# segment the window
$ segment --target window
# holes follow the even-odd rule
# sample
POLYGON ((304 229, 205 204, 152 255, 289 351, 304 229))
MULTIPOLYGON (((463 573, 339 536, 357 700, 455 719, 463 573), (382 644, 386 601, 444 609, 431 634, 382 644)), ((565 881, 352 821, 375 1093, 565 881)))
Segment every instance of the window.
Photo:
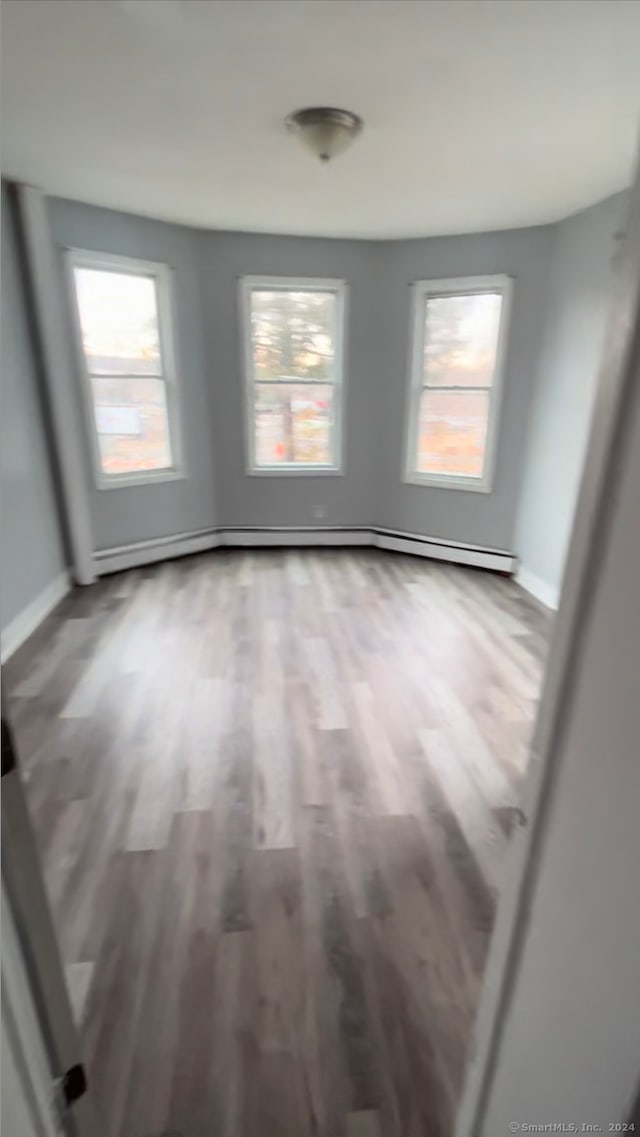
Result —
POLYGON ((75 251, 68 254, 76 304, 83 379, 97 486, 104 488, 179 477, 177 403, 172 346, 169 293, 169 271, 168 266, 75 251))
POLYGON ((339 281, 247 278, 243 282, 246 352, 249 467, 255 473, 305 473, 338 472, 340 464, 341 393, 344 301, 345 285, 339 281))
POLYGON ((501 390, 502 368, 512 280, 505 276, 490 277, 417 282, 414 288, 413 339, 406 475, 408 481, 454 488, 490 492, 501 390))

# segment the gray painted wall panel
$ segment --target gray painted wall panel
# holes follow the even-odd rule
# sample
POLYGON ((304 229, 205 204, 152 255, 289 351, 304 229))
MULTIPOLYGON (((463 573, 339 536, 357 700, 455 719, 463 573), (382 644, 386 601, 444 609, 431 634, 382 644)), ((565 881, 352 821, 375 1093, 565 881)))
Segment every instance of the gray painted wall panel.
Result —
MULTIPOLYGON (((64 248, 75 247, 165 263, 171 265, 173 282, 174 325, 186 475, 183 479, 150 485, 103 490, 95 488, 91 471, 89 449, 85 444, 86 471, 91 489, 91 510, 97 549, 116 547, 143 540, 211 527, 216 523, 214 488, 212 427, 213 411, 209 382, 214 362, 205 353, 197 254, 201 235, 190 229, 58 199, 49 199, 49 214, 53 241, 60 251, 61 287, 67 288, 62 259, 64 248)), ((80 377, 78 373, 78 398, 80 394, 80 377)))
POLYGON ((175 270, 178 350, 188 474, 184 481, 91 493, 98 549, 214 525, 378 525, 522 553, 526 565, 534 556, 556 566, 562 560, 576 492, 590 402, 589 385, 599 344, 606 244, 617 210, 609 202, 558 226, 416 241, 366 242, 196 231, 55 199, 49 204, 54 243, 59 247, 75 246, 168 262, 175 270), (410 342, 411 282, 420 278, 506 273, 515 279, 493 493, 489 495, 406 484, 402 476, 410 342), (348 282, 343 476, 251 476, 246 469, 243 355, 238 284, 243 275, 334 276, 348 282), (525 480, 517 537, 516 516, 523 475, 525 480), (577 345, 570 312, 579 308, 577 345), (581 288, 591 298, 574 304, 573 293, 581 288), (583 402, 575 401, 576 381, 585 387, 583 402), (558 380, 558 357, 570 355, 558 380), (525 471, 524 455, 528 436, 530 457, 525 471), (558 463, 560 484, 552 488, 558 463))
POLYGON ((0 344, 0 460, 2 491, 2 516, 0 622, 3 628, 65 571, 65 557, 59 525, 53 479, 42 408, 37 358, 26 316, 24 282, 17 238, 15 205, 4 185, 2 191, 2 296, 0 344))
POLYGON ((375 517, 372 482, 377 446, 377 398, 380 328, 376 307, 381 247, 366 242, 320 240, 217 232, 199 237, 207 347, 217 415, 214 426, 219 518, 222 525, 252 525, 369 524, 375 517), (341 278, 348 283, 344 377, 343 476, 247 475, 244 410, 244 378, 239 280, 246 275, 341 278))
POLYGON ((485 234, 388 243, 384 274, 384 341, 382 345, 383 376, 378 414, 384 426, 384 445, 380 446, 377 486, 377 520, 384 525, 458 541, 511 549, 522 463, 522 453, 540 346, 552 228, 546 227, 485 234), (514 278, 513 301, 505 365, 504 394, 499 430, 493 493, 487 494, 403 483, 403 455, 410 346, 411 284, 415 280, 506 273, 514 278))
POLYGON ((210 356, 218 361, 214 375, 217 407, 216 460, 220 524, 252 525, 317 524, 316 507, 324 508, 321 524, 378 524, 460 541, 509 548, 512 540, 526 421, 539 345, 551 230, 544 229, 422 241, 378 243, 316 240, 236 234, 209 234, 203 241, 201 254, 210 356), (411 296, 409 282, 417 278, 507 272, 517 278, 506 367, 505 396, 493 494, 487 495, 413 486, 402 482, 411 296), (342 277, 349 282, 348 340, 346 361, 345 456, 344 478, 247 476, 243 428, 243 379, 237 283, 241 275, 260 274, 342 277))
POLYGON ((515 547, 524 569, 542 581, 553 592, 560 588, 582 468, 603 341, 615 232, 623 224, 626 195, 620 194, 563 222, 554 231, 544 342, 539 362, 521 498, 518 510, 515 547))
POLYGON ((170 262, 176 270, 178 341, 184 385, 183 407, 190 467, 188 481, 134 489, 93 491, 92 504, 98 549, 202 527, 216 523, 224 525, 365 525, 374 523, 480 545, 509 548, 512 542, 527 412, 541 337, 541 320, 552 229, 546 228, 409 242, 365 242, 195 231, 54 199, 50 204, 53 238, 58 247, 75 246, 170 262), (505 394, 493 494, 485 495, 407 485, 403 481, 403 450, 406 403, 411 280, 439 276, 456 276, 503 272, 515 276, 514 301, 506 365, 505 394), (334 277, 348 281, 348 295, 342 476, 248 475, 245 439, 243 351, 238 282, 243 275, 334 277), (212 504, 215 466, 216 509, 212 504))

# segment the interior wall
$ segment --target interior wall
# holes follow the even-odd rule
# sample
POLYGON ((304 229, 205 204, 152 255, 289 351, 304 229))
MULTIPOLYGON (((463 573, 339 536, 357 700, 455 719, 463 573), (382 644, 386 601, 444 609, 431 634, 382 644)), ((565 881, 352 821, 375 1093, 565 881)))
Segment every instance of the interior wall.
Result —
POLYGON ((499 1046, 495 1076, 480 1134, 484 1137, 507 1133, 513 1124, 599 1124, 604 1132, 630 1119, 640 1071, 640 985, 637 978, 640 953, 640 906, 638 899, 640 764, 638 760, 640 644, 638 488, 640 484, 640 361, 637 329, 635 337, 636 375, 622 439, 617 438, 616 475, 597 549, 597 575, 591 607, 581 625, 580 651, 572 677, 564 726, 553 756, 555 774, 527 920, 526 937, 499 1046))
MULTIPOLYGON (((198 255, 201 234, 191 229, 51 197, 48 202, 51 235, 59 255, 60 285, 64 290, 71 337, 70 301, 63 257, 65 248, 77 248, 160 262, 171 266, 176 361, 179 379, 179 397, 184 459, 184 478, 140 486, 97 489, 93 478, 88 438, 83 439, 87 481, 90 488, 90 505, 97 552, 145 540, 211 528, 216 524, 212 425, 215 415, 209 380, 216 362, 205 354, 204 315, 201 306, 198 255)), ((81 380, 77 367, 78 399, 81 380)))
POLYGON ((2 541, 0 545, 0 623, 3 630, 65 574, 66 559, 62 538, 42 401, 38 358, 27 316, 28 311, 14 202, 7 186, 2 185, 2 254, 0 358, 0 474, 2 486, 2 541))
POLYGON ((403 242, 356 242, 224 233, 202 235, 201 258, 209 357, 218 361, 212 374, 218 411, 215 444, 220 524, 229 525, 375 524, 458 541, 508 549, 512 540, 526 421, 539 345, 551 230, 547 227, 510 232, 403 242), (405 484, 403 464, 409 361, 411 301, 410 281, 432 277, 472 275, 505 272, 516 278, 506 365, 505 390, 493 493, 489 495, 405 484), (238 283, 243 275, 331 276, 348 280, 349 287, 345 373, 344 476, 264 476, 247 474, 244 435, 244 381, 238 283))
POLYGON ((382 247, 372 242, 288 237, 219 232, 200 235, 200 256, 207 348, 217 418, 214 424, 219 521, 222 526, 369 525, 375 520, 375 501, 371 490, 378 453, 376 443, 381 330, 377 306, 380 276, 384 264, 382 247), (248 474, 245 438, 245 386, 243 332, 239 294, 240 279, 248 275, 318 277, 346 280, 348 287, 347 298, 342 431, 343 465, 341 474, 248 474))
POLYGON ((384 279, 384 335, 381 340, 381 377, 378 416, 381 427, 376 484, 376 507, 378 524, 422 534, 511 551, 528 413, 532 397, 542 333, 552 227, 537 228, 389 243, 385 246, 384 279), (491 494, 411 484, 403 482, 408 373, 410 365, 412 291, 410 285, 415 280, 505 273, 514 278, 513 298, 505 361, 504 392, 499 425, 494 482, 491 494))
POLYGON ((557 604, 583 462, 603 341, 615 232, 623 226, 626 195, 619 194, 554 226, 544 338, 537 371, 521 497, 517 517, 515 550, 521 559, 521 580, 553 607, 557 604))
POLYGON ((189 469, 186 481, 107 491, 92 490, 92 507, 98 550, 149 538, 187 532, 212 525, 245 526, 379 525, 494 548, 511 549, 526 419, 539 348, 552 227, 417 241, 347 241, 191 230, 54 198, 49 205, 53 241, 60 250, 72 246, 168 262, 175 270, 179 367, 189 469), (410 335, 411 282, 419 278, 507 273, 515 278, 494 486, 491 495, 405 484, 403 465, 410 335), (341 474, 260 475, 247 473, 243 346, 238 283, 244 275, 342 278, 348 283, 343 434, 343 469, 341 474))
MULTIPOLYGON (((529 571, 553 583, 561 570, 580 470, 603 318, 608 252, 620 209, 620 196, 558 226, 412 241, 353 241, 198 231, 57 199, 48 202, 52 236, 59 251, 62 283, 62 249, 72 246, 167 262, 174 270, 178 360, 187 469, 185 479, 141 487, 90 491, 97 549, 115 548, 144 540, 222 526, 377 525, 481 546, 516 551, 529 571), (418 279, 505 273, 515 278, 493 492, 486 494, 406 484, 403 467, 410 343, 411 283, 418 279), (251 475, 246 466, 243 348, 239 296, 241 276, 266 275, 334 277, 348 281, 342 475, 251 475)), ((88 448, 85 444, 87 475, 92 486, 88 448)))

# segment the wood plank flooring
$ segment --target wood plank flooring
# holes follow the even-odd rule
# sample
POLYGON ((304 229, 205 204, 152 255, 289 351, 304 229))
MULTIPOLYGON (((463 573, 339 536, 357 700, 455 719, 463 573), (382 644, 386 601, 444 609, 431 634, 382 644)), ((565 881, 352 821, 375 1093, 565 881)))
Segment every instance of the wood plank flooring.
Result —
POLYGON ((549 630, 547 616, 511 582, 490 574, 372 550, 233 551, 229 549, 120 574, 71 595, 6 667, 5 680, 26 786, 93 1089, 109 1137, 450 1137, 513 816, 521 784, 549 630))

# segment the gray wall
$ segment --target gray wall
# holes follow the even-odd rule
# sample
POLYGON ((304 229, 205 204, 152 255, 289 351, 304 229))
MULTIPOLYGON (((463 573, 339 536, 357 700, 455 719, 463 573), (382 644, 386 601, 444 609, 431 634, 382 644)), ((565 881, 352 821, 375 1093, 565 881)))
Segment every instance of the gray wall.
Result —
POLYGON ((376 498, 376 520, 383 525, 474 544, 512 549, 515 518, 528 411, 532 395, 541 336, 552 229, 547 227, 485 234, 390 243, 385 246, 384 283, 384 334, 381 344, 382 379, 378 415, 382 428, 376 498), (403 452, 410 345, 411 282, 421 279, 506 273, 514 278, 513 301, 505 365, 505 387, 499 431, 493 492, 489 494, 403 484, 403 452))
POLYGON ((536 379, 536 395, 532 412, 522 493, 518 511, 515 546, 524 570, 539 579, 551 596, 559 592, 584 456, 603 339, 615 232, 623 224, 626 196, 620 194, 555 226, 554 232, 544 340, 536 379))
POLYGON ((376 308, 381 246, 361 241, 325 240, 215 232, 199 236, 208 359, 212 361, 210 376, 215 395, 216 421, 214 425, 219 522, 224 525, 366 525, 374 521, 375 503, 371 490, 376 454, 377 399, 380 331, 376 308), (239 294, 239 278, 248 275, 314 276, 347 280, 348 288, 346 326, 343 440, 343 476, 325 475, 248 475, 244 430, 244 381, 239 294))
POLYGON ((201 235, 201 258, 209 358, 217 362, 212 372, 217 412, 215 440, 219 520, 222 525, 377 524, 495 547, 511 548, 527 414, 541 336, 544 293, 552 232, 546 228, 409 242, 353 242, 221 233, 201 235), (493 494, 488 495, 407 485, 402 481, 411 303, 410 281, 431 277, 483 274, 505 272, 515 277, 514 301, 506 365, 505 394, 493 494), (346 356, 345 461, 344 476, 264 477, 247 475, 244 436, 243 368, 238 296, 238 278, 251 274, 338 277, 349 283, 346 356), (319 522, 315 512, 319 506, 325 512, 319 522))
POLYGON ((552 232, 551 227, 409 242, 374 242, 312 239, 190 230, 59 200, 49 202, 53 240, 59 249, 74 246, 169 262, 175 269, 178 344, 189 471, 186 481, 132 489, 91 491, 97 548, 106 548, 213 525, 381 525, 494 547, 511 548, 527 414, 542 332, 541 325, 552 232), (407 485, 402 481, 411 298, 410 282, 421 278, 502 272, 515 277, 514 300, 506 363, 505 395, 498 446, 494 492, 489 495, 407 485), (343 475, 248 475, 246 466, 243 357, 238 284, 242 275, 330 276, 348 281, 343 475))
POLYGON ((3 629, 65 571, 65 556, 60 532, 50 457, 47 446, 40 391, 38 364, 30 328, 27 323, 24 284, 19 253, 14 205, 7 188, 2 186, 2 255, 0 359, 0 472, 2 487, 2 541, 0 545, 0 624, 3 629))
MULTIPOLYGON (((88 443, 85 438, 85 458, 96 549, 101 550, 144 540, 207 528, 216 524, 214 489, 212 424, 215 416, 210 387, 216 361, 204 351, 204 316, 201 309, 198 258, 201 235, 194 230, 57 199, 48 200, 52 238, 60 255, 60 281, 67 299, 66 312, 70 312, 63 261, 63 249, 74 247, 166 263, 172 268, 176 348, 185 467, 185 478, 150 485, 103 490, 96 490, 92 476, 88 443)), ((80 377, 78 373, 78 398, 80 394, 80 377)))
POLYGON ((626 1120, 632 1104, 640 1070, 640 891, 638 881, 640 858, 640 763, 637 752, 640 735, 640 606, 637 599, 640 574, 640 528, 638 522, 638 488, 640 484, 640 368, 636 341, 635 406, 629 407, 626 442, 617 448, 621 474, 607 516, 609 528, 598 548, 602 556, 591 612, 581 627, 582 641, 565 728, 554 756, 557 772, 528 919, 528 932, 499 1049, 497 1070, 482 1131, 483 1137, 508 1133, 509 1122, 600 1124, 606 1134, 608 1124, 626 1120))

